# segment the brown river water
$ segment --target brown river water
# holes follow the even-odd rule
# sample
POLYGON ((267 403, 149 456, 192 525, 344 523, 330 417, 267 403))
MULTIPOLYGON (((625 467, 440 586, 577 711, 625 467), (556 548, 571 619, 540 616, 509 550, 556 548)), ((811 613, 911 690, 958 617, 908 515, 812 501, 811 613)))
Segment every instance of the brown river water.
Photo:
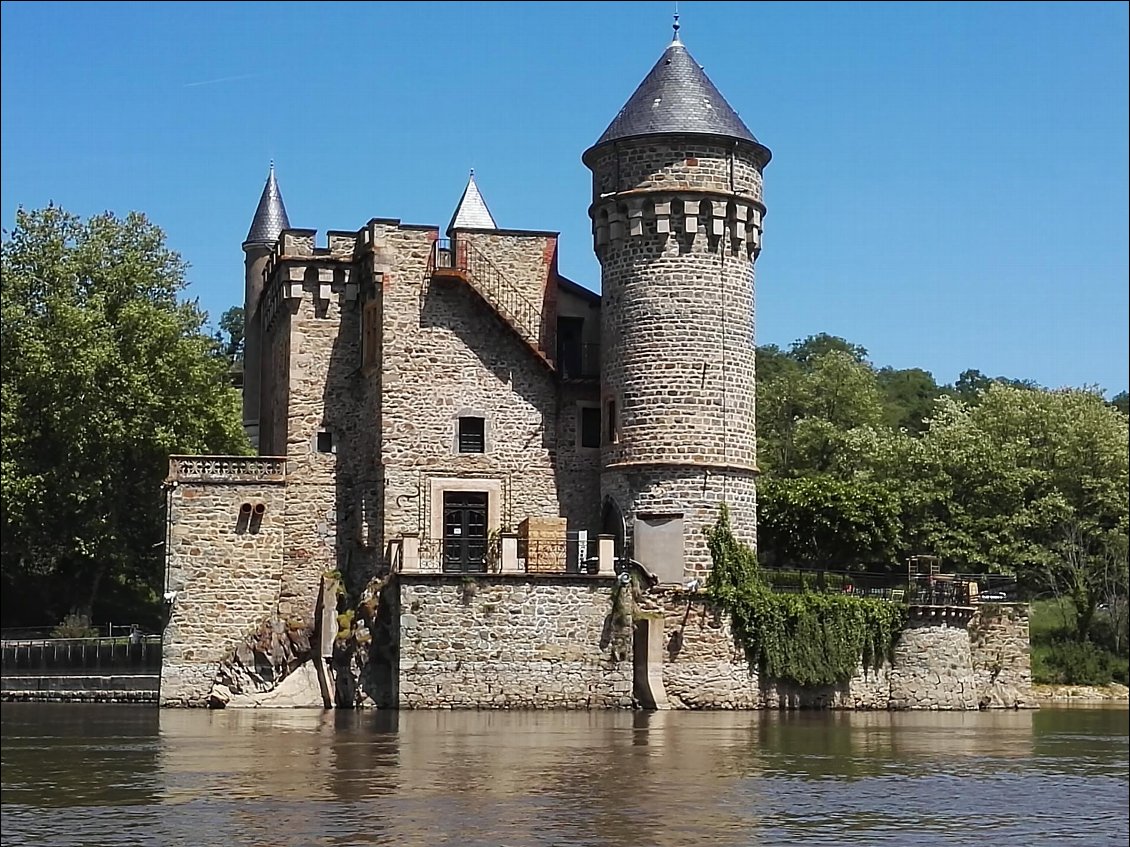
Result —
POLYGON ((253 847, 301 845, 615 845, 971 845, 1121 845, 1128 844, 1128 714, 1126 708, 1073 708, 981 713, 697 712, 475 712, 163 711, 144 706, 5 703, 2 714, 0 840, 6 845, 171 845, 253 847))

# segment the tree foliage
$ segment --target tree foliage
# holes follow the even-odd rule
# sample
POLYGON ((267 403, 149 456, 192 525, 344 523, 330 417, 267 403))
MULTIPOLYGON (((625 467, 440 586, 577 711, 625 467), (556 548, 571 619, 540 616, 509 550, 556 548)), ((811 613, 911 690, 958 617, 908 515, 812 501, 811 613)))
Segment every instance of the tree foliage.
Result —
POLYGON ((940 555, 948 568, 968 572, 1010 572, 1033 593, 1050 591, 1073 599, 1080 638, 1091 631, 1096 607, 1124 609, 1127 594, 1128 430, 1124 392, 1107 403, 1096 388, 1047 390, 1030 381, 986 376, 975 368, 964 371, 953 386, 939 386, 926 370, 874 369, 862 348, 831 336, 813 336, 784 350, 772 346, 758 351, 759 500, 759 542, 762 558, 790 565, 824 567, 885 560, 890 566, 917 552, 940 555))
POLYGON ((51 205, 43 210, 17 212, 15 227, 3 240, 0 290, 2 297, 2 433, 0 437, 3 609, 5 622, 55 623, 71 612, 88 617, 97 606, 139 613, 160 587, 164 519, 161 486, 170 453, 247 452, 248 446, 240 425, 239 397, 227 380, 227 365, 205 328, 206 317, 195 304, 178 298, 185 286, 185 262, 166 246, 164 233, 137 212, 120 219, 107 212, 84 221, 51 205))

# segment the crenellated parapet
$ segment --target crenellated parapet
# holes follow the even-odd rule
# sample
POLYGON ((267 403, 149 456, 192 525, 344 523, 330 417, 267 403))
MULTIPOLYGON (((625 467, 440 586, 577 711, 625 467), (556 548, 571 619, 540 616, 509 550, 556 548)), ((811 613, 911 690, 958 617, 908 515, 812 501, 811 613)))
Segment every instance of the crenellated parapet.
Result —
POLYGON ((690 242, 701 235, 713 241, 726 236, 735 248, 744 247, 748 256, 757 257, 761 248, 765 207, 761 202, 720 192, 657 193, 650 191, 631 191, 608 196, 593 204, 590 210, 595 250, 599 257, 609 244, 646 237, 677 238, 690 242))
POLYGON ((262 306, 262 326, 267 329, 272 325, 284 304, 294 307, 305 297, 309 296, 317 303, 327 304, 333 299, 341 306, 357 302, 359 290, 356 277, 357 252, 363 248, 363 232, 327 232, 327 247, 316 247, 316 231, 307 229, 288 229, 281 233, 274 251, 268 259, 264 269, 265 289, 262 306))

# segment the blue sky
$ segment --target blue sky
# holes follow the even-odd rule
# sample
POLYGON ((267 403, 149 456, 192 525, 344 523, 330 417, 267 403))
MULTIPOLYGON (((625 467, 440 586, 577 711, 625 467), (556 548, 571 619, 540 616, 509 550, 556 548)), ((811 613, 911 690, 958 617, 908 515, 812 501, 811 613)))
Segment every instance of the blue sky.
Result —
MULTIPOLYGON (((1101 385, 1110 395, 1128 386, 1128 5, 1124 3, 872 4, 682 2, 683 42, 774 157, 766 172, 767 229, 758 269, 758 342, 782 345, 822 331, 867 347, 876 365, 925 368, 950 383, 966 368, 1057 386, 1101 385)), ((40 207, 52 201, 76 213, 144 211, 191 264, 189 291, 215 318, 242 298, 241 246, 272 157, 293 226, 355 230, 372 216, 445 226, 472 167, 495 218, 504 227, 559 230, 561 272, 594 289, 600 286, 587 215, 591 183, 579 156, 602 132, 669 41, 672 3, 379 3, 69 4, 4 2, 0 30, 0 219, 10 230, 17 206, 40 207)))

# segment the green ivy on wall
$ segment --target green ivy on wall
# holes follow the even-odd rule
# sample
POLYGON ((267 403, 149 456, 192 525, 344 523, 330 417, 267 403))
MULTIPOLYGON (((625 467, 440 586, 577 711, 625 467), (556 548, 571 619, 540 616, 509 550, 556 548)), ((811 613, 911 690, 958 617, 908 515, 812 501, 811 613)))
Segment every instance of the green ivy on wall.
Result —
POLYGON ((865 668, 876 668, 889 657, 904 621, 902 605, 886 601, 841 594, 827 594, 806 591, 798 594, 779 594, 772 591, 761 574, 753 549, 733 536, 727 506, 723 506, 717 523, 708 531, 708 544, 714 564, 706 586, 710 597, 731 614, 735 638, 744 649, 751 663, 767 678, 811 686, 831 685, 849 680, 861 662, 865 668))

